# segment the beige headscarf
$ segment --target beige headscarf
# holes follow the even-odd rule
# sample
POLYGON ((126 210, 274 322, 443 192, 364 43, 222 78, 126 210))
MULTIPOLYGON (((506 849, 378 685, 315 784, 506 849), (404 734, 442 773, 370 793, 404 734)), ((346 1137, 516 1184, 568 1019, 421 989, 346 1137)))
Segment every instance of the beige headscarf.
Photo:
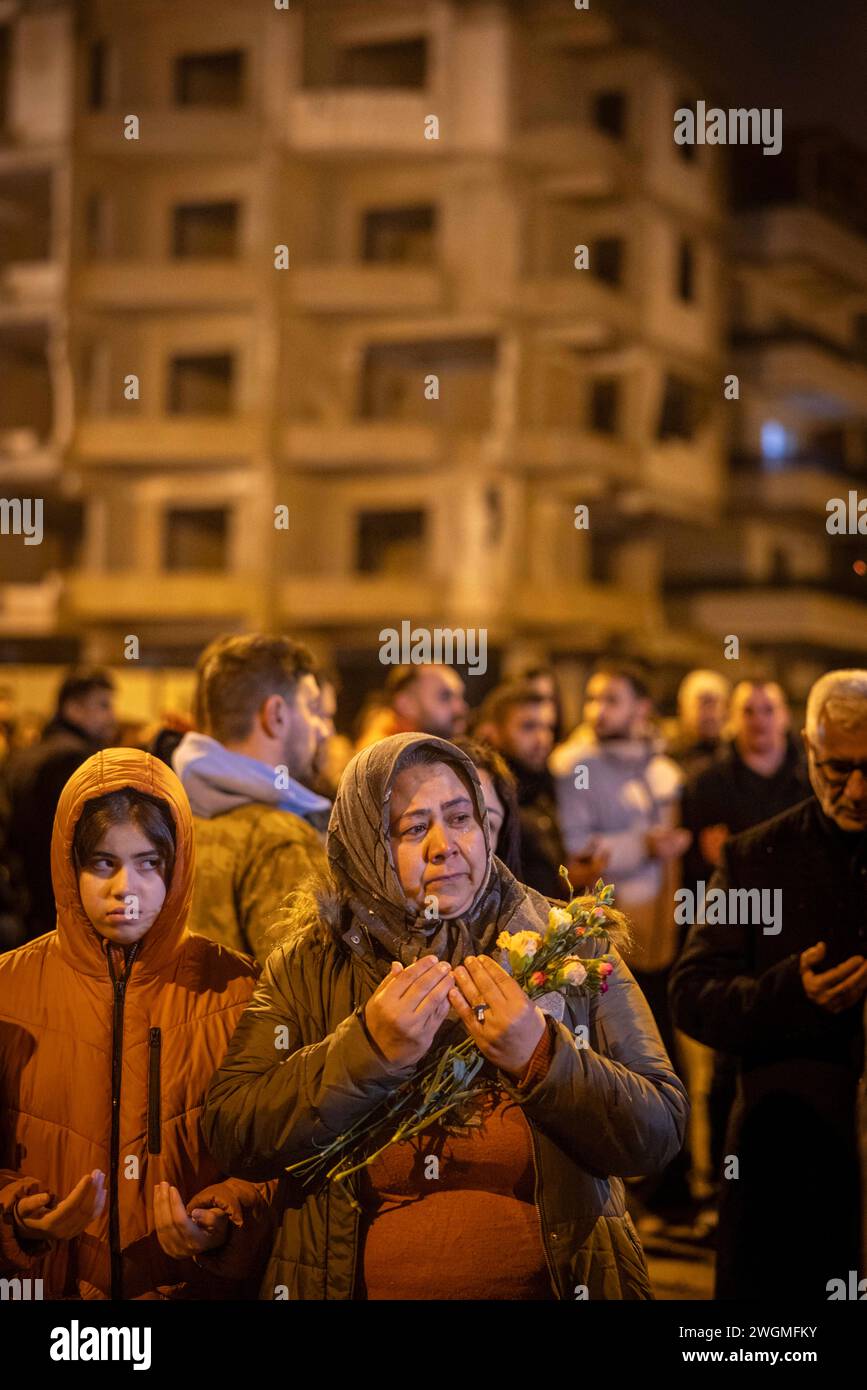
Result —
POLYGON ((489 827, 482 789, 474 763, 459 749, 444 739, 423 734, 397 734, 363 749, 350 761, 341 778, 329 823, 326 847, 334 878, 346 894, 356 920, 383 946, 387 954, 407 965, 423 955, 432 954, 457 966, 466 954, 486 953, 525 895, 524 889, 492 852, 489 827), (399 882, 392 855, 389 831, 391 793, 395 777, 411 753, 423 746, 439 753, 439 760, 455 767, 469 784, 477 815, 485 835, 488 854, 487 874, 469 908, 459 918, 426 920, 423 909, 408 901, 399 882))

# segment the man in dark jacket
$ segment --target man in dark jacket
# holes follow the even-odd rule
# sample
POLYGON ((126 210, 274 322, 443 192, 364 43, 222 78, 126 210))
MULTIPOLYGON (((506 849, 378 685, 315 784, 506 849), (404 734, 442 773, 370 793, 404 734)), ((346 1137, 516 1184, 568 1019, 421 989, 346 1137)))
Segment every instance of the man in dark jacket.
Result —
POLYGON ((8 818, 5 837, 11 877, 20 883, 24 904, 24 942, 55 928, 55 908, 50 869, 50 846, 54 817, 61 791, 74 771, 92 754, 110 743, 115 733, 114 682, 105 669, 78 669, 69 670, 59 690, 56 713, 45 727, 40 743, 12 753, 5 768, 6 794, 2 799, 8 818))
POLYGON ((717 1298, 828 1298, 831 1283, 858 1269, 860 1210, 855 1114, 858 1082, 863 1060, 862 1009, 867 976, 867 671, 842 671, 824 675, 810 693, 804 737, 813 797, 728 842, 671 981, 670 992, 676 1022, 689 1036, 739 1057, 738 1088, 725 1146, 717 1266, 717 1298), (824 1184, 832 1195, 826 1205, 818 1195, 824 1184))
MULTIPOLYGON (((685 788, 682 805, 683 823, 692 834, 692 842, 683 860, 683 882, 695 893, 699 883, 707 884, 722 861, 722 849, 727 839, 768 820, 804 799, 810 790, 801 750, 789 734, 790 718, 786 696, 778 684, 755 680, 739 682, 732 695, 729 731, 732 739, 712 762, 690 780, 685 788)), ((736 1059, 717 1050, 708 1095, 708 1117, 711 1161, 715 1172, 719 1170, 730 1109, 734 1099, 736 1059)))
MULTIPOLYGON (((519 682, 503 684, 489 694, 480 709, 475 733, 501 753, 516 780, 520 827, 520 853, 523 882, 548 897, 562 898, 567 892, 558 868, 568 862, 560 834, 554 781, 547 767, 547 760, 554 746, 557 712, 555 703, 528 684, 519 682)), ((576 887, 584 887, 583 879, 576 887)))
POLYGON ((683 795, 682 822, 692 832, 693 842, 684 859, 684 882, 692 888, 700 880, 707 881, 721 861, 721 851, 726 839, 778 814, 808 796, 810 790, 800 748, 788 735, 790 719, 785 694, 776 683, 752 680, 739 683, 732 694, 730 725, 731 740, 710 764, 688 782, 683 795))

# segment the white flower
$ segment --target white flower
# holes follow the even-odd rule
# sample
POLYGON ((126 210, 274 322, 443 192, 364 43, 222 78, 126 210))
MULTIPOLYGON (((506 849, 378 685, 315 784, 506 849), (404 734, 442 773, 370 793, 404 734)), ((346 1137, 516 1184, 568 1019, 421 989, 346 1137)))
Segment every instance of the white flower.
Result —
POLYGON ((553 908, 549 911, 548 918, 548 926, 547 935, 552 935, 563 927, 567 927, 573 925, 573 919, 571 915, 567 910, 559 908, 553 908))
POLYGON ((581 960, 576 957, 567 957, 560 966, 559 973, 561 980, 574 986, 579 986, 583 984, 587 976, 586 968, 581 960))

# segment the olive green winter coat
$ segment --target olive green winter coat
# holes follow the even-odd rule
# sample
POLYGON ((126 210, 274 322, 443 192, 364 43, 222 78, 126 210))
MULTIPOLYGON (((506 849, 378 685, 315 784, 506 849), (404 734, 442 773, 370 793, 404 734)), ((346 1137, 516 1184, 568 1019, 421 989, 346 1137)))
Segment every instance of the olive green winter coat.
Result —
POLYGON ((274 937, 270 934, 287 896, 313 871, 326 865, 321 835, 303 818, 285 810, 255 801, 209 818, 194 816, 197 868, 189 924, 190 930, 254 957, 263 965, 274 946, 274 937))
MULTIPOLYGON (((352 1299, 359 1259, 359 1214, 338 1184, 310 1192, 284 1169, 343 1132, 413 1072, 386 1064, 369 1039, 359 1013, 390 966, 342 906, 338 894, 297 897, 293 932, 270 956, 256 992, 236 1030, 227 1055, 208 1089, 203 1122, 206 1138, 220 1167, 234 1176, 258 1181, 283 1175, 283 1215, 261 1290, 262 1299, 352 1299)), ((623 1176, 657 1173, 673 1158, 683 1141, 688 1111, 686 1092, 673 1070, 648 1007, 628 967, 614 950, 615 965, 606 994, 567 997, 564 1022, 555 1024, 554 1052, 547 1075, 524 1092, 499 1072, 502 1089, 523 1108, 531 1130, 537 1175, 536 1199, 552 1285, 560 1299, 648 1299, 653 1297, 643 1252, 625 1205, 623 1176)), ((506 926, 509 931, 544 929, 549 901, 526 889, 506 926)), ((579 953, 601 954, 605 944, 591 939, 579 953)), ((347 1180, 358 1197, 357 1175, 347 1180)))

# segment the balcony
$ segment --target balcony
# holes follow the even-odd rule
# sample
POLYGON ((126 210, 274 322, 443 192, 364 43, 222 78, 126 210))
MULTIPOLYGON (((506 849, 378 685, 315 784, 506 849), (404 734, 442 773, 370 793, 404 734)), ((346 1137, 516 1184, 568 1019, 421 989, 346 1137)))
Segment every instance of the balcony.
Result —
POLYGON ((844 292, 867 285, 867 250, 863 238, 813 209, 802 205, 741 214, 735 223, 735 252, 752 263, 761 262, 761 273, 802 292, 823 295, 844 292))
POLYGON ((533 473, 568 469, 572 473, 580 474, 581 480, 598 475, 606 484, 613 480, 632 481, 638 476, 639 450, 622 438, 614 438, 593 431, 541 428, 537 429, 522 429, 516 438, 513 456, 518 466, 533 473))
POLYGON ((840 459, 824 461, 808 457, 801 459, 789 459, 764 464, 760 459, 735 459, 730 476, 731 500, 741 509, 755 515, 758 510, 796 514, 804 513, 825 517, 829 497, 845 495, 848 488, 863 480, 863 476, 847 474, 840 459))
POLYGON ((172 106, 147 108, 136 112, 140 118, 140 140, 127 140, 123 135, 125 111, 101 112, 84 116, 78 126, 78 143, 89 154, 131 160, 135 158, 160 159, 182 156, 210 157, 220 161, 238 158, 259 159, 262 149, 262 128, 259 115, 247 108, 201 107, 189 108, 172 106))
POLYGON ((690 618, 694 625, 718 638, 731 633, 737 634, 742 641, 775 644, 790 643, 851 652, 867 648, 867 605, 862 601, 840 597, 805 588, 778 589, 740 588, 699 594, 688 603, 690 618))
POLYGON ((445 308, 446 286, 442 273, 412 265, 385 266, 377 264, 308 265, 291 270, 286 282, 286 302, 294 308, 310 312, 340 314, 435 311, 445 308))
POLYGON ((426 148, 422 153, 438 154, 443 141, 424 141, 424 119, 433 112, 445 121, 442 104, 428 92, 413 90, 357 88, 325 88, 300 92, 288 98, 287 140, 295 150, 321 153, 333 152, 345 155, 354 151, 361 153, 398 151, 419 155, 421 142, 426 148))
POLYGON ((79 462, 89 464, 117 463, 130 464, 177 463, 181 464, 248 458, 261 443, 261 421, 252 416, 203 416, 187 417, 107 415, 103 417, 85 418, 76 429, 72 449, 79 462))
POLYGON ((8 635, 17 634, 36 636, 54 633, 57 627, 60 595, 62 583, 58 576, 53 576, 36 583, 7 583, 0 586, 0 633, 8 635))
POLYGON ((66 616, 82 622, 152 620, 244 619, 254 611, 258 595, 258 585, 254 579, 242 575, 208 572, 149 573, 118 571, 74 571, 65 575, 63 605, 66 616))
POLYGON ((592 277, 589 271, 576 270, 569 274, 524 279, 502 288, 500 307, 527 318, 563 319, 580 332, 580 341, 589 345, 604 345, 624 333, 634 334, 637 324, 638 306, 622 291, 610 288, 592 277))
POLYGON ((759 335, 742 335, 736 339, 736 346, 749 357, 752 383, 756 389, 778 395, 814 417, 835 419, 863 413, 867 399, 867 364, 837 344, 806 332, 759 335))
POLYGON ((30 312, 37 310, 54 311, 63 283, 62 269, 59 263, 47 260, 9 262, 0 268, 0 314, 14 317, 19 311, 30 312))
POLYGON ((323 424, 294 423, 286 426, 283 436, 283 454, 286 459, 301 464, 324 464, 350 466, 382 466, 429 465, 438 461, 443 449, 443 431, 437 427, 404 422, 348 421, 323 424))
POLYGON ((612 584, 564 584, 555 588, 546 588, 542 604, 537 592, 524 588, 512 593, 504 609, 512 626, 521 631, 549 631, 561 628, 569 632, 572 642, 579 628, 583 641, 598 641, 616 633, 629 633, 659 626, 661 622, 661 607, 658 599, 646 591, 628 589, 612 584))
MULTIPOLYGON (((278 595, 282 620, 294 626, 396 626, 408 616, 414 625, 446 626, 459 624, 449 588, 433 581, 397 575, 371 577, 354 575, 346 576, 294 577, 282 581, 278 595)), ((522 591, 493 600, 491 625, 498 634, 525 629, 543 632, 562 629, 574 637, 576 621, 595 639, 659 624, 660 605, 645 593, 604 585, 565 585, 546 593, 543 607, 537 597, 522 591)))
POLYGON ((110 260, 94 262, 79 269, 72 278, 72 293, 82 304, 95 309, 143 310, 205 306, 235 307, 248 305, 254 301, 261 278, 259 266, 237 260, 185 259, 168 261, 110 260))
POLYGON ((279 591, 280 612, 284 621, 295 626, 394 625, 411 613, 413 624, 443 624, 448 607, 448 595, 434 582, 399 576, 350 576, 294 577, 282 581, 279 591))
POLYGON ((4 429, 0 426, 0 477, 28 478, 28 482, 43 481, 57 477, 62 467, 60 455, 50 442, 43 442, 34 430, 27 428, 4 429))
POLYGON ((620 144, 592 126, 577 124, 575 120, 565 121, 536 121, 514 132, 510 148, 510 159, 516 163, 530 165, 535 174, 544 174, 546 167, 555 172, 556 183, 542 181, 540 192, 549 193, 568 187, 568 194, 577 198, 612 197, 627 191, 633 192, 637 159, 620 144), (563 170, 568 169, 568 179, 564 179, 563 170))

